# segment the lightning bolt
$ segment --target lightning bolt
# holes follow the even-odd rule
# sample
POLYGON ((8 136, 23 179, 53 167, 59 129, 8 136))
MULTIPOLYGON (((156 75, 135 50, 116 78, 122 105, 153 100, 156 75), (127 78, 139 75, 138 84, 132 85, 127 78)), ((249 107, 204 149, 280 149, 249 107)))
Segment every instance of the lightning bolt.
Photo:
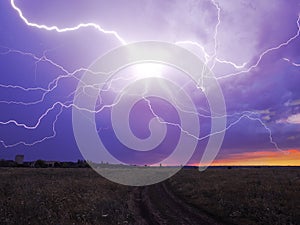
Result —
MULTIPOLYGON (((297 33, 286 41, 266 50, 259 55, 257 61, 251 66, 249 62, 245 62, 240 65, 234 62, 217 57, 218 43, 218 29, 221 24, 221 9, 217 1, 211 0, 211 3, 215 6, 217 14, 217 21, 213 35, 214 47, 213 55, 208 53, 205 47, 196 41, 187 40, 174 42, 178 45, 192 45, 200 49, 205 59, 205 65, 212 62, 211 70, 213 69, 216 63, 227 64, 240 71, 234 73, 226 74, 219 77, 216 79, 224 79, 243 74, 248 73, 259 65, 264 56, 271 52, 279 49, 287 45, 298 37, 300 32, 300 15, 298 16, 297 23, 298 28, 297 33)), ((13 104, 19 104, 27 106, 37 104, 44 102, 46 95, 55 90, 58 86, 60 79, 69 78, 75 79, 81 82, 79 78, 75 75, 87 71, 93 74, 99 74, 98 72, 90 71, 84 67, 73 71, 68 71, 62 66, 47 57, 45 52, 43 56, 39 57, 33 54, 7 48, 8 47, 0 47, 3 51, 0 54, 4 55, 14 53, 20 54, 24 56, 31 57, 34 61, 37 69, 38 62, 46 62, 60 70, 63 73, 50 82, 47 88, 37 87, 24 87, 16 85, 8 85, 0 84, 0 88, 9 88, 21 90, 25 92, 32 91, 37 91, 42 93, 40 100, 30 102, 4 101, 1 100, 0 103, 13 104)), ((15 120, 9 120, 4 122, 0 122, 1 125, 7 125, 12 124, 18 127, 30 130, 36 129, 47 115, 56 108, 60 109, 53 122, 52 130, 52 134, 39 140, 29 143, 22 141, 12 144, 6 144, 2 139, 0 142, 5 148, 14 147, 21 144, 31 146, 55 137, 56 133, 55 126, 64 109, 77 106, 68 101, 66 102, 56 102, 45 111, 38 119, 34 125, 30 125, 18 122, 15 120)), ((117 31, 104 29, 100 25, 93 23, 81 23, 73 27, 61 28, 55 25, 53 26, 48 26, 43 24, 39 24, 29 21, 24 15, 21 9, 15 4, 15 0, 9 0, 12 7, 18 14, 21 20, 28 26, 48 31, 65 32, 75 31, 84 28, 93 28, 105 34, 111 35, 123 45, 127 42, 119 35, 117 31)), ((277 150, 281 150, 273 139, 271 129, 259 118, 255 112, 245 111, 238 114, 239 118, 227 126, 225 130, 219 132, 224 132, 240 122, 244 118, 258 122, 265 128, 269 135, 269 141, 277 150)), ((198 140, 202 140, 212 135, 216 135, 217 133, 211 134, 200 138, 193 135, 182 129, 180 125, 163 121, 156 115, 149 100, 143 96, 141 96, 148 104, 149 108, 154 116, 161 122, 170 125, 178 127, 182 132, 195 138, 198 140)), ((116 102, 110 105, 105 105, 93 112, 99 112, 105 108, 112 107, 118 103, 119 98, 116 102)), ((300 64, 295 63, 286 58, 282 59, 290 63, 294 66, 300 66, 300 64)), ((107 89, 108 90, 112 88, 111 82, 107 89)), ((219 115, 222 116, 236 116, 236 114, 231 115, 219 115)), ((199 81, 201 86, 204 81, 199 81)), ((198 114, 198 116, 206 116, 202 114, 198 114)), ((73 92, 68 96, 71 96, 75 93, 73 92)), ((90 89, 90 86, 85 87, 90 89)), ((88 110, 86 109, 80 109, 81 110, 88 110)))
MULTIPOLYGON (((34 141, 30 143, 26 141, 25 140, 21 141, 11 144, 7 144, 4 140, 0 140, 0 143, 6 148, 10 148, 15 147, 19 145, 29 146, 33 146, 39 143, 41 143, 45 141, 56 137, 57 132, 56 131, 56 124, 58 120, 60 115, 61 115, 63 111, 63 107, 60 107, 60 109, 58 113, 55 117, 55 119, 52 124, 52 134, 49 136, 44 137, 41 139, 34 141)), ((19 125, 21 126, 25 126, 27 125, 21 124, 19 125)), ((13 123, 16 123, 16 121, 13 121, 13 123)))
POLYGON ((13 9, 17 12, 19 16, 28 26, 33 27, 40 29, 44 29, 48 31, 55 31, 60 33, 62 32, 75 31, 82 28, 87 28, 89 27, 94 28, 99 31, 105 34, 109 34, 112 35, 119 41, 123 44, 126 44, 125 40, 115 31, 106 30, 97 24, 93 23, 81 23, 76 26, 72 27, 64 28, 59 28, 58 26, 54 26, 40 25, 29 21, 23 14, 23 13, 20 8, 17 7, 15 3, 15 0, 11 0, 10 2, 13 9))
POLYGON ((300 63, 296 63, 291 61, 290 59, 286 58, 282 58, 283 60, 291 64, 296 67, 300 67, 300 63))
MULTIPOLYGON (((260 123, 268 132, 268 137, 271 144, 279 151, 284 152, 278 145, 274 140, 273 138, 271 129, 259 118, 257 117, 258 113, 247 111, 242 112, 238 119, 228 125, 227 126, 226 128, 213 133, 211 133, 202 137, 195 136, 195 135, 187 131, 180 126, 180 124, 168 122, 161 119, 155 112, 151 104, 151 101, 145 97, 141 97, 147 102, 150 112, 151 110, 152 115, 156 118, 159 123, 174 126, 180 129, 181 132, 198 140, 199 141, 201 141, 215 135, 222 133, 226 131, 232 127, 238 124, 242 119, 246 118, 252 121, 256 121, 260 123)), ((229 115, 222 115, 224 116, 219 116, 222 117, 227 116, 229 115)), ((234 116, 236 114, 234 114, 230 116, 234 116)), ((192 112, 190 111, 190 113, 194 113, 192 112)), ((195 114, 198 115, 199 117, 199 114, 195 114)), ((212 118, 214 117, 209 117, 212 118)))
POLYGON ((278 50, 283 47, 288 45, 289 44, 297 38, 299 37, 300 33, 300 14, 298 15, 297 24, 297 29, 298 27, 296 34, 288 39, 288 40, 274 47, 268 49, 263 52, 259 55, 258 59, 255 64, 254 64, 248 68, 249 69, 244 70, 234 73, 227 74, 220 77, 217 79, 222 79, 231 77, 236 76, 242 74, 248 73, 249 72, 255 68, 259 65, 264 56, 273 51, 278 50))

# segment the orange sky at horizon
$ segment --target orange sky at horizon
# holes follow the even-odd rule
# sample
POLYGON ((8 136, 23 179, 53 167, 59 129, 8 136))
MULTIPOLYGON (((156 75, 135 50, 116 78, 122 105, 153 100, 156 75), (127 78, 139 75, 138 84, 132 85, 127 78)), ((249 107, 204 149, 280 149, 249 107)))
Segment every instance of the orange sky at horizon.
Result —
POLYGON ((300 166, 300 149, 288 149, 290 150, 276 151, 261 151, 251 152, 237 153, 229 154, 226 158, 220 159, 215 159, 213 163, 209 166, 300 166))

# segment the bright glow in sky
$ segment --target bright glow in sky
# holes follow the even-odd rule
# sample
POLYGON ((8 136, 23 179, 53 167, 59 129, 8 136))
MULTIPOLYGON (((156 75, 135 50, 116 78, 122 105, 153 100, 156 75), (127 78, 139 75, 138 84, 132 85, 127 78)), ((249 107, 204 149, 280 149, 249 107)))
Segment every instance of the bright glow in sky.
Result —
MULTIPOLYGON (((74 138, 71 120, 71 110, 77 84, 92 62, 109 51, 125 43, 149 40, 165 41, 189 49, 205 62, 217 78, 225 99, 227 110, 227 122, 226 134, 220 153, 217 157, 216 164, 220 160, 237 164, 257 162, 253 157, 261 152, 264 156, 259 159, 262 163, 273 164, 266 156, 285 164, 299 165, 299 161, 279 155, 283 151, 300 150, 300 91, 299 87, 300 81, 300 5, 298 0, 292 0, 287 4, 286 0, 264 1, 257 0, 241 1, 213 0, 197 1, 191 0, 183 1, 179 0, 153 1, 145 0, 121 1, 75 1, 17 0, 0 1, 0 158, 12 159, 17 154, 24 154, 27 161, 42 158, 52 160, 76 160, 82 158, 74 138)), ((191 96, 198 109, 202 135, 209 137, 211 114, 204 93, 199 93, 191 83, 178 75, 176 80, 191 96)), ((153 63, 145 63, 132 66, 125 70, 132 74, 135 81, 145 79, 166 77, 166 66, 153 63)), ((145 121, 138 120, 144 127, 149 128, 149 105, 140 102, 132 111, 137 114, 143 112, 145 121)), ((152 99, 154 106, 165 110, 164 115, 175 121, 176 114, 170 105, 157 99, 152 99)), ((190 164, 198 162, 207 143, 207 138, 199 142, 190 164)), ((137 136, 144 137, 148 130, 132 123, 137 136)), ((112 87, 119 89, 130 81, 112 80, 112 87)), ((174 142, 165 143, 165 149, 173 147, 174 142)), ((92 77, 97 71, 88 71, 92 77)), ((184 107, 184 103, 178 102, 178 106, 184 107)), ((163 156, 155 155, 158 159, 163 156)))
POLYGON ((155 63, 139 63, 134 65, 133 65, 130 71, 133 74, 139 79, 147 78, 152 77, 162 77, 166 71, 165 67, 167 66, 161 64, 155 63))

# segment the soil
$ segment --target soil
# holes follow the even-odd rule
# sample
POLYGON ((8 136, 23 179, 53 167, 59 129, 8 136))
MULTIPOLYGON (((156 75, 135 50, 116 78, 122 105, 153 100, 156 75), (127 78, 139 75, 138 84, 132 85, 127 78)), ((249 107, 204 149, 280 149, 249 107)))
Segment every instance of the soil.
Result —
POLYGON ((170 191, 165 183, 161 183, 153 185, 144 187, 136 187, 132 192, 131 201, 129 205, 131 209, 131 211, 137 213, 134 215, 135 221, 134 225, 166 225, 170 224, 187 225, 223 225, 224 223, 213 218, 208 215, 204 212, 189 205, 188 205, 170 191))

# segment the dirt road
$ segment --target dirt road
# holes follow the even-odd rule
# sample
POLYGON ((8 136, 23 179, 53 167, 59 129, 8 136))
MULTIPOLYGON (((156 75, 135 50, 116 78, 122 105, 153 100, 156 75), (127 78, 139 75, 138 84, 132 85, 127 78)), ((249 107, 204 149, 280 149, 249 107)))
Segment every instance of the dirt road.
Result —
POLYGON ((197 225, 219 225, 224 224, 212 218, 203 212, 188 205, 181 200, 172 193, 167 187, 165 183, 161 183, 154 185, 145 187, 141 187, 135 188, 132 193, 132 197, 130 207, 134 210, 135 214, 136 225, 147 225, 145 224, 154 225, 197 225))

